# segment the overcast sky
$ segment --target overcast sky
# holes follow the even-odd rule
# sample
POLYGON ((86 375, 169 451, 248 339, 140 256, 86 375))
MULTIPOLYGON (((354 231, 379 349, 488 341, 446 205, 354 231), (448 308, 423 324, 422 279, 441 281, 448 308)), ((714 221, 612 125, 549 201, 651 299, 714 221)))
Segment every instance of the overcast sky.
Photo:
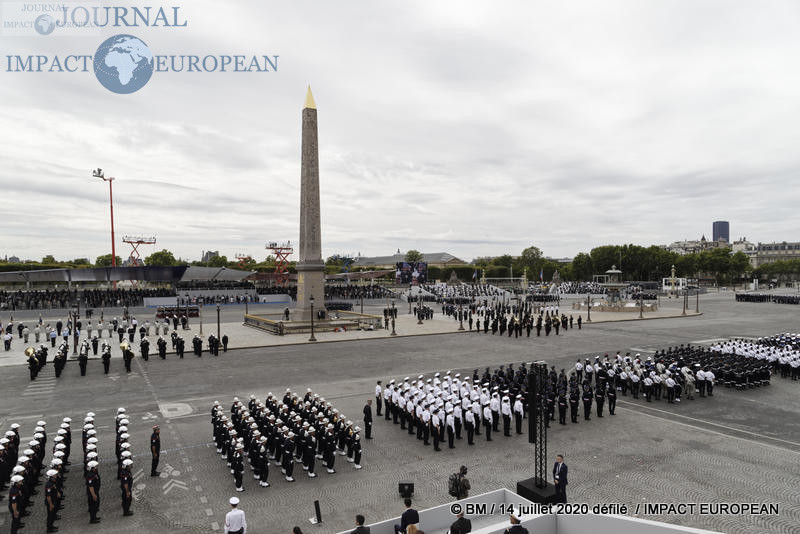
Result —
POLYGON ((116 95, 103 88, 91 73, 12 73, 0 72, 0 256, 90 258, 110 252, 108 187, 89 173, 101 166, 114 181, 117 254, 126 257, 123 234, 157 235, 158 245, 184 258, 198 259, 202 250, 218 250, 230 258, 241 252, 263 260, 266 241, 298 240, 301 108, 310 83, 318 106, 323 253, 382 255, 413 248, 428 252, 446 251, 468 260, 478 255, 517 254, 532 243, 552 257, 570 256, 605 243, 659 244, 711 234, 712 220, 730 220, 732 238, 745 236, 751 241, 800 240, 798 171, 800 167, 800 3, 789 2, 637 0, 592 2, 302 1, 244 0, 159 3, 155 0, 136 5, 181 5, 187 28, 106 28, 91 36, 0 36, 2 54, 92 54, 106 37, 128 32, 145 41, 154 54, 211 54, 280 55, 277 73, 155 73, 147 86, 132 95, 116 95))

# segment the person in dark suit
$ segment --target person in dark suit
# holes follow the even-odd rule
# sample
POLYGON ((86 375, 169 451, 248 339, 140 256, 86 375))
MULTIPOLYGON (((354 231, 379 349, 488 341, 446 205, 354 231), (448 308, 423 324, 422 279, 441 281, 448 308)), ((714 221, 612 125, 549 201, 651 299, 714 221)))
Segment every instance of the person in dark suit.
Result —
POLYGON ((505 534, 528 534, 528 530, 520 524, 520 519, 516 516, 512 514, 510 518, 511 526, 505 530, 505 534))
POLYGON ((449 530, 449 534, 466 534, 470 533, 472 528, 471 521, 464 517, 464 513, 463 510, 457 514, 457 518, 455 522, 451 524, 449 530))
POLYGON ((563 503, 567 503, 566 491, 566 487, 568 483, 568 467, 564 462, 563 454, 557 455, 553 470, 553 474, 556 492, 556 502, 563 503))
POLYGON ((401 522, 399 525, 395 524, 394 529, 395 533, 401 533, 405 534, 407 526, 412 524, 417 525, 419 522, 419 515, 417 511, 412 508, 412 502, 410 498, 406 498, 404 501, 406 508, 401 517, 401 522))
POLYGON ((365 526, 364 527, 365 517, 359 513, 355 518, 356 528, 350 534, 370 534, 370 528, 365 526))

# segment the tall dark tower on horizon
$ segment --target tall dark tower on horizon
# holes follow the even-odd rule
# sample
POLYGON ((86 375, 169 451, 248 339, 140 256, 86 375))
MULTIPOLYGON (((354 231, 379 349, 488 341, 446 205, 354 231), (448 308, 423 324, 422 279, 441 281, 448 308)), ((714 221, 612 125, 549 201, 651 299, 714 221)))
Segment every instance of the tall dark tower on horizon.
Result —
POLYGON ((296 268, 298 275, 298 284, 297 303, 293 317, 295 321, 311 321, 311 298, 314 303, 314 313, 325 309, 324 290, 324 263, 321 256, 321 226, 319 180, 317 110, 309 85, 302 114, 301 177, 299 259, 296 268))
POLYGON ((724 238, 730 244, 730 238, 729 221, 713 221, 712 233, 713 241, 719 241, 720 238, 724 238))

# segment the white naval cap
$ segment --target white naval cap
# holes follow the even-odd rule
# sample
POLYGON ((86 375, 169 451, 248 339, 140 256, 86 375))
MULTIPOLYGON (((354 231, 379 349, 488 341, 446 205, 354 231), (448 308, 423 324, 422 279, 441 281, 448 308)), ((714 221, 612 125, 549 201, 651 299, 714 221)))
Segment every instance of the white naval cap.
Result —
POLYGON ((91 469, 95 468, 100 464, 96 461, 90 461, 87 465, 87 467, 91 469))

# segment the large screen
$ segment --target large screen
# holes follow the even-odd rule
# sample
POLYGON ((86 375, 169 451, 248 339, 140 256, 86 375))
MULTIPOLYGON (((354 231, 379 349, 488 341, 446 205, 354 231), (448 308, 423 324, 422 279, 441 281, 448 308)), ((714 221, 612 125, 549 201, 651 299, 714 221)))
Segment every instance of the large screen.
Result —
POLYGON ((404 285, 407 284, 418 284, 427 283, 427 264, 422 262, 411 263, 409 262, 398 262, 396 265, 396 283, 404 285))

